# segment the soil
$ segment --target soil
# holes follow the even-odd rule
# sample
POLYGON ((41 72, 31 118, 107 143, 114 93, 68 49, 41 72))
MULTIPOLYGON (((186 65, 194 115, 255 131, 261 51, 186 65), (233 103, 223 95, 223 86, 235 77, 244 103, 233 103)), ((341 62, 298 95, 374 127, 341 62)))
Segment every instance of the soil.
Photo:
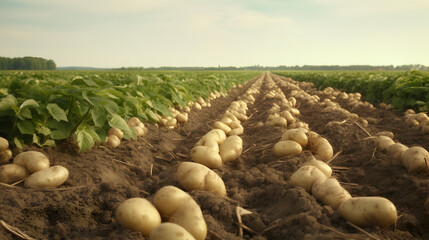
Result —
MULTIPOLYGON (((331 121, 342 121, 347 119, 343 113, 325 113, 320 106, 298 101, 297 106, 301 113, 300 119, 309 124, 309 128, 331 141, 335 153, 340 152, 330 164, 336 167, 335 176, 353 196, 381 196, 389 199, 396 205, 399 217, 397 224, 386 229, 367 227, 359 230, 349 224, 332 208, 324 205, 303 189, 290 184, 289 177, 310 156, 308 152, 279 159, 272 155, 271 148, 280 138, 284 129, 266 126, 256 127, 259 121, 265 122, 274 99, 263 99, 268 90, 265 80, 254 105, 249 105, 248 120, 243 123, 243 154, 235 161, 227 163, 215 170, 225 182, 228 198, 223 198, 211 192, 199 191, 189 192, 201 206, 208 228, 208 239, 252 239, 256 240, 307 239, 429 239, 429 216, 423 205, 429 195, 429 177, 427 173, 409 174, 405 168, 393 162, 385 152, 375 151, 375 146, 363 129, 372 134, 385 130, 392 131, 395 135, 394 139, 408 146, 419 145, 429 150, 429 136, 407 127, 400 112, 366 108, 350 109, 345 100, 335 100, 344 108, 368 120, 369 125, 362 128, 351 121, 346 121, 340 125, 325 125, 331 121), (253 213, 242 217, 243 228, 239 226, 236 213, 237 205, 253 213)), ((119 147, 112 149, 97 145, 92 150, 79 154, 73 144, 67 141, 59 143, 56 148, 39 149, 35 147, 24 149, 41 151, 49 157, 52 165, 61 165, 69 169, 70 177, 63 185, 56 189, 27 189, 20 183, 13 187, 0 185, 0 219, 36 239, 147 239, 139 233, 121 227, 115 219, 115 210, 124 200, 134 197, 143 197, 151 200, 158 189, 166 185, 180 186, 174 177, 178 162, 191 161, 189 155, 190 151, 199 138, 211 130, 213 122, 219 119, 231 102, 238 99, 258 78, 254 78, 241 87, 233 88, 227 96, 212 101, 210 106, 190 113, 188 122, 171 131, 148 123, 149 133, 137 140, 123 141, 119 147)), ((0 239, 21 239, 0 225, 0 239)), ((309 94, 317 94, 321 100, 330 96, 316 89, 300 84, 309 94)), ((284 81, 285 77, 265 73, 262 78, 272 77, 275 81, 284 81)), ((291 89, 281 87, 284 94, 290 98, 291 89)))

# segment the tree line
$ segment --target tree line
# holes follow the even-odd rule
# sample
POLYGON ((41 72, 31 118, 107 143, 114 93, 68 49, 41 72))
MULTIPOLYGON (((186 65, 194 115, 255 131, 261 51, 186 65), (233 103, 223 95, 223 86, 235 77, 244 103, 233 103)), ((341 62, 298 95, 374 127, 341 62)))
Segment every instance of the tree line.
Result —
POLYGON ((11 58, 5 57, 0 57, 0 70, 54 70, 56 69, 56 65, 54 61, 38 57, 30 57, 28 56, 26 57, 11 58))

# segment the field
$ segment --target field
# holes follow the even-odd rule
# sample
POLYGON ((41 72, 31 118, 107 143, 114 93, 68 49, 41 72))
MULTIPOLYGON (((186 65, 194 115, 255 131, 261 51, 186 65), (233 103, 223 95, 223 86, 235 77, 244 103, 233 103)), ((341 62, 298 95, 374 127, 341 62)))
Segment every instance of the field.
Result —
MULTIPOLYGON (((260 83, 259 94, 254 94, 255 102, 248 105, 247 121, 241 122, 245 132, 239 136, 243 139, 243 152, 237 160, 229 162, 214 170, 224 181, 228 197, 222 197, 212 192, 197 190, 189 192, 201 207, 208 230, 207 239, 252 239, 256 240, 305 239, 429 239, 429 205, 425 210, 425 202, 429 195, 429 178, 427 172, 412 174, 377 148, 369 136, 381 131, 390 131, 394 133, 394 141, 409 146, 419 145, 429 150, 429 136, 414 128, 408 128, 402 112, 370 107, 362 104, 357 107, 350 107, 349 100, 334 97, 332 92, 319 90, 308 83, 293 81, 287 77, 269 73, 252 73, 234 75, 235 82, 212 89, 222 91, 231 88, 226 95, 210 101, 211 106, 204 107, 200 110, 193 108, 189 113, 188 121, 172 129, 155 125, 152 121, 157 117, 146 111, 138 116, 145 121, 148 132, 142 137, 131 136, 114 149, 93 142, 92 148, 77 144, 70 137, 75 129, 69 129, 66 138, 56 139, 56 147, 48 146, 52 137, 41 139, 42 132, 37 132, 38 140, 17 137, 16 143, 26 150, 43 151, 49 158, 52 165, 63 165, 71 174, 65 184, 53 189, 28 189, 21 183, 13 186, 4 184, 0 185, 0 219, 36 239, 147 239, 138 232, 122 228, 115 218, 115 211, 122 202, 131 197, 142 197, 152 200, 158 189, 167 185, 181 186, 175 176, 178 164, 185 161, 191 161, 190 152, 199 139, 213 128, 214 122, 220 120, 222 115, 232 102, 238 100, 254 83, 260 83), (396 225, 383 229, 376 227, 356 228, 343 219, 335 209, 322 203, 304 189, 291 185, 290 177, 311 155, 308 148, 300 154, 278 158, 273 155, 272 148, 280 139, 285 128, 258 124, 266 121, 273 104, 278 103, 279 99, 265 96, 273 89, 279 89, 288 98, 302 90, 321 99, 316 103, 297 98, 296 108, 301 112, 296 117, 330 142, 336 155, 330 163, 334 171, 334 175, 352 196, 383 196, 395 204, 399 216, 396 225), (322 103, 325 98, 339 105, 343 111, 327 111, 322 103), (237 215, 237 206, 249 210, 253 214, 243 215, 240 224, 237 215), (41 149, 35 145, 24 145, 26 141, 33 141, 45 146, 41 149), (351 119, 344 109, 360 117, 351 119)), ((107 110, 105 124, 97 127, 93 119, 80 130, 89 128, 97 133, 112 126, 108 118, 114 115, 107 110)), ((20 239, 4 228, 0 227, 0 239, 20 239)), ((162 115, 167 105, 150 108, 153 113, 162 115)), ((125 119, 136 113, 122 112, 121 117, 125 119)), ((185 95, 180 95, 175 104, 180 104, 185 95)), ((18 147, 13 149, 14 155, 21 151, 18 147)), ((195 99, 198 94, 193 93, 189 100, 195 99)), ((2 137, 6 130, 2 127, 2 137)), ((118 104, 119 113, 122 105, 118 104)), ((47 116, 54 118, 54 113, 47 116)))

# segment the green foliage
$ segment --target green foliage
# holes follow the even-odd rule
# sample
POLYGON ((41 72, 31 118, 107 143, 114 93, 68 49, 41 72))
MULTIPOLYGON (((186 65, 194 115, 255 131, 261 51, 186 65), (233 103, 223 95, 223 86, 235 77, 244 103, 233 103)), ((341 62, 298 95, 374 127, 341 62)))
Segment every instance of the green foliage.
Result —
POLYGON ((87 72, 63 71, 47 72, 37 71, 35 72, 0 72, 0 136, 4 136, 18 147, 22 148, 24 144, 35 144, 42 147, 55 145, 55 141, 72 137, 77 141, 80 151, 85 151, 93 147, 96 142, 105 142, 107 130, 112 126, 123 130, 125 139, 136 139, 136 133, 127 126, 126 119, 135 116, 144 121, 157 122, 157 115, 171 115, 168 108, 175 105, 184 106, 198 97, 208 98, 209 94, 215 90, 225 92, 236 84, 240 84, 256 76, 259 72, 156 72, 130 72, 108 71, 87 72))
POLYGON ((312 71, 294 72, 275 72, 277 74, 293 78, 298 81, 306 81, 314 83, 317 88, 323 89, 329 87, 340 89, 346 92, 360 92, 366 100, 374 103, 378 103, 382 102, 391 104, 395 109, 402 110, 410 108, 421 111, 429 111, 429 72, 425 72, 414 70, 404 72, 392 71, 368 72, 358 72, 354 71, 348 72, 343 71, 339 72, 335 71, 331 72, 312 71))

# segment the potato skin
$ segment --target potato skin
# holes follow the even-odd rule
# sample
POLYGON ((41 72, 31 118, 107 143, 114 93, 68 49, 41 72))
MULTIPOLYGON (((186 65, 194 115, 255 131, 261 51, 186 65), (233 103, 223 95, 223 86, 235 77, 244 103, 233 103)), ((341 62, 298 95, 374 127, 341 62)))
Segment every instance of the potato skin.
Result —
POLYGON ((186 229, 179 225, 174 223, 166 222, 162 223, 155 228, 151 231, 149 236, 149 240, 196 240, 186 229))
POLYGON ((219 147, 220 155, 222 159, 222 161, 226 162, 227 161, 232 161, 236 159, 241 155, 242 151, 243 143, 242 139, 238 136, 236 135, 232 135, 225 139, 219 147))
POLYGON ((179 166, 176 175, 176 177, 180 185, 185 189, 189 191, 194 190, 202 190, 215 192, 222 196, 226 196, 226 190, 225 185, 222 179, 214 172, 207 167, 203 165, 198 163, 188 162, 182 162, 179 166))
POLYGON ((45 169, 49 168, 50 164, 48 157, 44 154, 40 152, 34 151, 26 151, 16 155, 13 161, 14 164, 17 164, 27 168, 27 169, 30 173, 34 173, 39 171, 45 169))
POLYGON ((290 140, 283 140, 285 141, 280 141, 275 144, 272 151, 273 151, 273 154, 277 157, 282 157, 292 155, 299 154, 302 152, 302 148, 300 144, 294 141, 290 140))
POLYGON ((0 167, 0 182, 9 184, 12 183, 19 181, 29 176, 30 174, 26 168, 22 166, 15 164, 6 164, 1 166, 0 167))
POLYGON ((169 222, 175 223, 181 226, 185 229, 191 234, 198 240, 204 240, 207 234, 207 226, 203 215, 201 210, 199 206, 195 201, 189 194, 178 188, 174 186, 165 186, 158 190, 154 197, 154 204, 160 212, 162 216, 167 217, 169 222))
POLYGON ((421 147, 415 146, 404 151, 401 155, 401 159, 403 166, 407 168, 407 169, 410 173, 417 172, 424 172, 429 170, 429 152, 425 149, 421 147))
POLYGON ((64 167, 60 166, 57 165, 37 172, 31 175, 25 180, 24 184, 26 187, 35 188, 54 188, 59 186, 65 182, 68 178, 69 174, 68 170, 64 167))
POLYGON ((329 162, 332 159, 333 155, 333 149, 331 145, 327 139, 320 137, 316 142, 314 149, 314 151, 318 157, 319 156, 322 160, 329 162))
POLYGON ((9 147, 9 143, 5 138, 1 137, 0 138, 0 152, 2 152, 8 149, 9 147))
POLYGON ((303 166, 307 166, 308 165, 313 166, 317 168, 323 173, 327 176, 325 177, 331 177, 332 175, 332 168, 326 163, 322 161, 318 160, 314 158, 313 159, 306 161, 303 165, 303 166))
POLYGON ((114 148, 120 145, 121 141, 116 135, 109 135, 106 139, 105 145, 109 147, 113 147, 114 148))
POLYGON ((346 200, 352 198, 350 194, 342 187, 338 181, 338 180, 333 177, 331 177, 322 182, 315 182, 312 187, 311 192, 315 197, 317 199, 321 201, 325 204, 330 206, 335 209, 338 208, 341 203, 346 200))
POLYGON ((308 166, 303 166, 293 173, 290 178, 291 184, 295 186, 303 187, 306 191, 310 192, 310 189, 311 191, 313 185, 317 182, 322 182, 326 180, 326 175, 321 171, 317 168, 313 166, 307 165, 308 166))
POLYGON ((118 137, 120 139, 122 139, 124 134, 120 129, 113 127, 109 129, 107 135, 114 135, 118 137))
MULTIPOLYGON (((222 159, 218 152, 212 148, 207 146, 195 146, 191 151, 191 156, 192 160, 196 162, 204 165, 210 168, 217 168, 221 166, 222 166, 222 159)), ((215 141, 216 145, 218 144, 215 141)))
POLYGON ((4 164, 9 162, 9 161, 12 157, 12 151, 10 149, 6 149, 5 151, 0 152, 0 164, 4 164))
POLYGON ((376 138, 376 142, 377 148, 379 148, 381 150, 386 150, 392 145, 396 143, 389 137, 381 135, 382 136, 378 136, 377 140, 376 138))
POLYGON ((285 131, 282 136, 282 141, 287 140, 292 140, 298 143, 303 147, 305 147, 306 146, 308 142, 308 138, 304 131, 303 131, 300 129, 290 129, 286 131, 285 131))
POLYGON ((376 225, 384 228, 396 223, 397 219, 397 211, 395 205, 389 200, 385 198, 381 197, 357 197, 346 200, 339 206, 338 211, 342 217, 351 222, 355 224, 363 227, 376 225))
POLYGON ((145 236, 149 236, 150 232, 156 227, 161 224, 161 217, 157 209, 153 206, 151 202, 143 198, 130 198, 125 201, 117 208, 116 213, 116 218, 122 227, 132 229, 132 230, 141 232, 145 236))

